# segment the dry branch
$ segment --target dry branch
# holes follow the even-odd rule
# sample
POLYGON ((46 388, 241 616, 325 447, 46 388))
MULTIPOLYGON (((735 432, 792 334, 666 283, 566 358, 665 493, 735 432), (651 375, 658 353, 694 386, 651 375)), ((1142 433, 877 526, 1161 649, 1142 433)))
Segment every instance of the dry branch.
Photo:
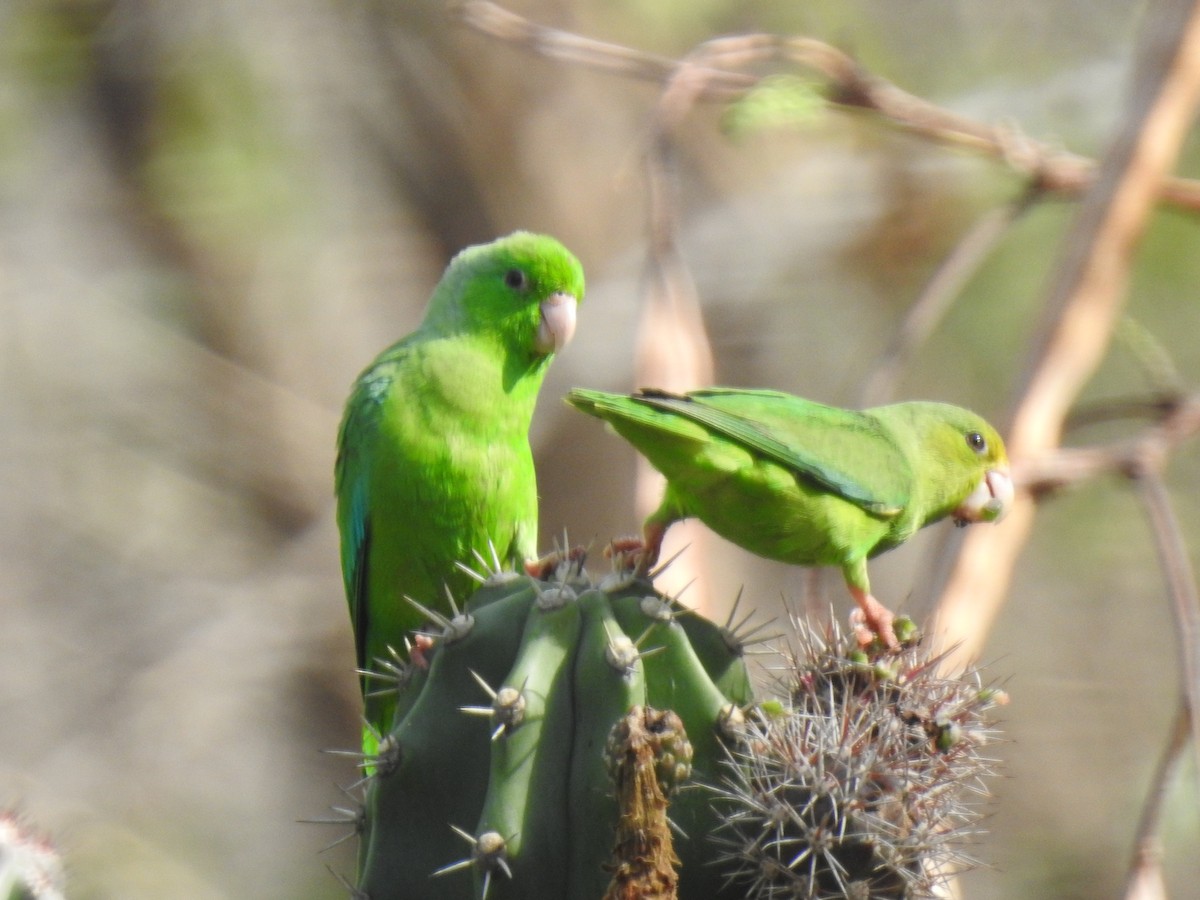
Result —
MULTIPOLYGON (((689 67, 704 82, 695 100, 729 102, 745 94, 759 82, 760 76, 738 68, 773 61, 803 67, 821 76, 826 82, 826 98, 836 106, 869 111, 904 129, 936 143, 970 149, 1001 161, 1040 191, 1078 197, 1090 188, 1098 175, 1095 161, 1067 152, 1051 144, 1035 141, 1007 126, 984 124, 954 113, 907 92, 863 68, 854 58, 829 44, 810 38, 787 38, 763 33, 708 41, 682 61, 540 25, 486 0, 469 0, 454 7, 461 20, 471 28, 543 56, 632 78, 665 84, 676 78, 681 67, 689 67)), ((1190 211, 1200 211, 1200 181, 1169 176, 1162 179, 1155 192, 1162 202, 1190 211)))
POLYGON ((1171 403, 1161 420, 1136 437, 1107 445, 1055 449, 1034 457, 1015 461, 1014 477, 1017 484, 1036 498, 1079 483, 1112 474, 1134 477, 1146 470, 1160 471, 1179 444, 1200 433, 1200 394, 1193 394, 1171 403))
MULTIPOLYGON (((1070 406, 1106 352, 1123 304, 1133 253, 1157 198, 1160 185, 1172 165, 1192 117, 1200 87, 1200 24, 1190 3, 1148 21, 1146 62, 1120 131, 1104 161, 1094 187, 1085 196, 1056 271, 1046 305, 1046 315, 1017 404, 1008 444, 1011 457, 1019 470, 1056 449, 1070 406)), ((964 540, 958 563, 943 595, 938 614, 940 630, 947 644, 959 645, 954 664, 976 657, 1002 602, 1019 555, 1033 527, 1033 505, 1019 502, 1008 520, 998 529, 975 529, 964 540)))
POLYGON ((1158 763, 1137 830, 1126 883, 1125 900, 1156 900, 1167 897, 1162 872, 1162 842, 1159 835, 1163 810, 1170 786, 1178 769, 1190 734, 1190 719, 1186 699, 1182 697, 1172 726, 1167 745, 1158 763))

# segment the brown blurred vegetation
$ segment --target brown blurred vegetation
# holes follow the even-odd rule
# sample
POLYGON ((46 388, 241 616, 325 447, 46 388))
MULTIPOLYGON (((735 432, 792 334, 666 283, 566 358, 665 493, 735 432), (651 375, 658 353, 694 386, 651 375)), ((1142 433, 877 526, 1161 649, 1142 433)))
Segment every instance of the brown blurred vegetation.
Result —
MULTIPOLYGON (((56 836, 67 857, 74 897, 333 897, 345 894, 324 867, 352 871, 353 846, 317 853, 339 833, 294 821, 320 814, 355 777, 347 761, 318 751, 357 742, 357 693, 331 513, 333 438, 352 377, 383 346, 412 327, 449 253, 521 226, 553 233, 578 252, 590 277, 577 338, 553 367, 535 425, 545 546, 566 528, 574 541, 601 541, 635 529, 633 452, 558 401, 568 385, 632 388, 641 305, 648 243, 645 156, 657 86, 546 58, 462 27, 437 0, 209 0, 2 0, 0 17, 0 680, 0 806, 15 806, 56 836)), ((744 132, 731 130, 725 103, 697 107, 676 129, 671 171, 679 247, 702 307, 718 383, 770 386, 849 406, 933 270, 981 216, 1025 191, 1025 181, 1001 162, 928 142, 862 113, 835 111, 744 132)), ((983 655, 1012 693, 999 798, 977 855, 992 866, 962 880, 969 898, 1111 896, 1120 889, 1139 813, 1178 698, 1174 627, 1152 544, 1130 489, 1117 478, 1089 483, 1044 505, 983 655)), ((525 0, 509 7, 548 25, 674 57, 715 35, 763 30, 822 38, 853 53, 871 71, 950 110, 1092 156, 1102 153, 1125 103, 1143 11, 1119 2, 848 2, 525 0)), ((1010 413, 1047 280, 1075 204, 1063 198, 1034 205, 1005 232, 933 334, 890 386, 893 394, 957 401, 1001 421, 1010 413)), ((1200 262, 1195 214, 1167 209, 1154 215, 1134 267, 1125 325, 1079 401, 1083 406, 1196 384, 1200 364, 1200 262)), ((771 615, 814 590, 805 573, 762 562, 701 534, 690 550, 707 572, 702 594, 722 608, 739 589, 771 615)), ((920 617, 927 613, 959 539, 938 528, 872 567, 879 596, 920 617)), ((1165 812, 1166 876, 1180 897, 1200 878, 1200 823, 1190 763, 1165 812)), ((1188 547, 1200 536, 1200 456, 1185 443, 1166 474, 1188 547)), ((1067 441, 1097 441, 1133 432, 1122 422, 1077 428, 1067 441)), ((1195 140, 1185 143, 1179 174, 1198 174, 1195 140)), ((833 583, 820 599, 846 602, 833 583)))

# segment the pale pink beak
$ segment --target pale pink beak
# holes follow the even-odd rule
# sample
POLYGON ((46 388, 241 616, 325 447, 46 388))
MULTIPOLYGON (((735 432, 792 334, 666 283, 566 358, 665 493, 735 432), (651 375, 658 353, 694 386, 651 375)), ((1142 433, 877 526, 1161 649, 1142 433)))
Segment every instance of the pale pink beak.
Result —
POLYGON ((566 346, 572 338, 575 330, 577 301, 575 297, 563 292, 556 292, 547 296, 540 304, 540 320, 534 345, 537 352, 544 355, 556 352, 566 346))
POLYGON ((954 518, 960 523, 985 522, 997 522, 1001 520, 1012 505, 1015 493, 1012 479, 1007 469, 996 469, 987 471, 976 487, 953 512, 954 518))

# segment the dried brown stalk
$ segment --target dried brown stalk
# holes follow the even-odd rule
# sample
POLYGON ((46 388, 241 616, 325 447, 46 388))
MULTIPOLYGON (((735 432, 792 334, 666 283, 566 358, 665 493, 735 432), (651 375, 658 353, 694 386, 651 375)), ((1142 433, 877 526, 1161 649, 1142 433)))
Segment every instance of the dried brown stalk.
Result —
POLYGON ((683 733, 682 723, 674 713, 639 706, 632 709, 614 728, 609 750, 619 808, 619 816, 614 849, 613 876, 603 900, 674 900, 677 896, 678 873, 667 809, 666 793, 658 780, 657 770, 663 732, 677 737, 683 733))

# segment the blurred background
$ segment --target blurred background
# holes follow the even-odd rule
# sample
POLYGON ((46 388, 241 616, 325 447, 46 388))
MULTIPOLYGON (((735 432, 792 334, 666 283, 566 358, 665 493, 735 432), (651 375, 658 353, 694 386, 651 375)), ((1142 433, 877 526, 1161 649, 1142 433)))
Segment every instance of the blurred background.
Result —
MULTIPOLYGON (((645 152, 658 86, 543 58, 465 28, 436 0, 0 0, 0 702, 0 800, 50 834, 65 854, 73 898, 335 898, 347 893, 327 870, 353 872, 353 841, 320 853, 346 829, 297 823, 324 814, 356 776, 351 761, 320 752, 358 742, 357 686, 333 523, 332 470, 336 427, 351 380, 382 347, 413 328, 450 253, 521 227, 553 233, 580 256, 590 280, 576 339, 553 365, 535 423, 545 548, 561 533, 593 546, 636 529, 634 452, 559 399, 570 385, 632 389, 637 345, 647 259, 645 152)), ((981 215, 1021 194, 1021 180, 998 163, 928 144, 865 115, 833 111, 777 127, 733 129, 724 107, 706 104, 679 127, 675 170, 681 250, 702 304, 718 383, 779 388, 840 405, 858 404, 866 377, 935 267, 981 215)), ((1045 504, 982 662, 1010 691, 991 812, 974 852, 987 865, 962 879, 967 898, 1094 898, 1119 894, 1138 815, 1177 700, 1174 628, 1153 547, 1127 484, 1093 482, 1045 504)), ((545 24, 675 57, 712 36, 761 30, 827 39, 891 82, 957 112, 1093 156, 1102 152, 1122 110, 1143 6, 1114 0, 809 0, 514 0, 508 7, 545 24)), ((1007 232, 930 340, 891 387, 893 395, 955 401, 1004 423, 1020 380, 1049 270, 1074 204, 1042 202, 1007 232)), ((1083 401, 1143 395, 1165 377, 1192 386, 1200 369, 1200 246, 1192 215, 1159 212, 1139 256, 1125 326, 1083 401)), ((805 596, 850 609, 842 588, 695 534, 687 553, 705 575, 692 594, 720 617, 739 589, 770 617, 805 596)), ((921 617, 952 540, 946 523, 872 565, 881 599, 921 617)), ((1179 897, 1200 881, 1200 818, 1190 761, 1167 806, 1167 876, 1179 897)), ((1200 452, 1186 444, 1167 474, 1190 548, 1200 547, 1200 452)), ((1072 443, 1106 439, 1123 432, 1112 425, 1070 433, 1072 443)), ((1190 142, 1180 174, 1200 174, 1200 147, 1190 142)))

